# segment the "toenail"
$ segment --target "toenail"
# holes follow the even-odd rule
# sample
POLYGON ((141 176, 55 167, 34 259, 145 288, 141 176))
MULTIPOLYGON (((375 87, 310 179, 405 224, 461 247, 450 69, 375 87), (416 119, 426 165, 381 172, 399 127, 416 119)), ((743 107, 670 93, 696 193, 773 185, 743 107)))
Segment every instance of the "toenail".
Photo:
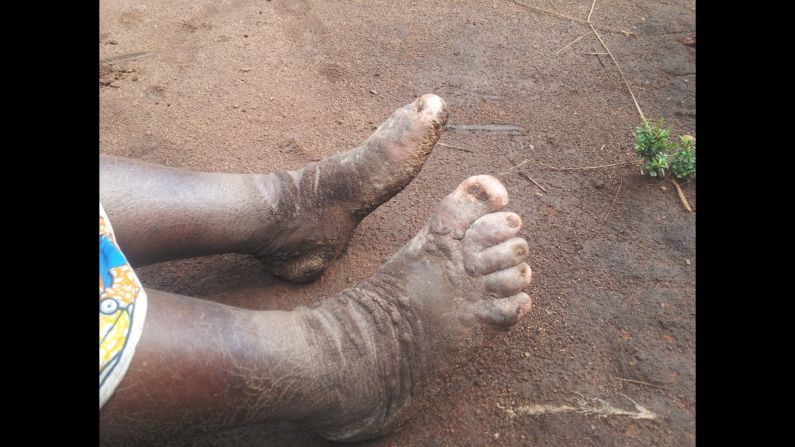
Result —
POLYGON ((425 107, 425 100, 422 98, 418 98, 417 103, 416 111, 418 112, 422 112, 422 111, 425 107))
POLYGON ((506 215, 506 220, 509 226, 515 228, 519 226, 520 225, 520 221, 516 217, 512 215, 508 215, 507 217, 506 215))
POLYGON ((467 188, 466 192, 474 196, 481 201, 486 201, 489 199, 489 195, 487 191, 479 184, 481 183, 476 183, 471 185, 467 188))
POLYGON ((514 247, 514 252, 516 256, 524 256, 528 253, 523 245, 517 245, 515 246, 514 247))

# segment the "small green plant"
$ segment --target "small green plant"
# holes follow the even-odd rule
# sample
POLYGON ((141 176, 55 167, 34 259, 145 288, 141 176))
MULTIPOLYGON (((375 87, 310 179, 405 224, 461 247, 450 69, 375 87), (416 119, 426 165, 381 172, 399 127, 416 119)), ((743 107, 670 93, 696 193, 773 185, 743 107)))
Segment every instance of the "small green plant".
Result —
POLYGON ((650 124, 645 121, 635 129, 634 134, 635 139, 634 150, 644 161, 641 172, 652 177, 666 177, 666 170, 670 170, 676 178, 682 180, 695 176, 695 139, 688 135, 679 136, 679 143, 670 143, 669 138, 669 131, 663 127, 664 123, 662 118, 655 124, 650 124))
POLYGON ((670 164, 670 168, 675 177, 681 180, 693 177, 695 177, 696 170, 695 139, 689 135, 680 136, 680 149, 672 157, 670 164))

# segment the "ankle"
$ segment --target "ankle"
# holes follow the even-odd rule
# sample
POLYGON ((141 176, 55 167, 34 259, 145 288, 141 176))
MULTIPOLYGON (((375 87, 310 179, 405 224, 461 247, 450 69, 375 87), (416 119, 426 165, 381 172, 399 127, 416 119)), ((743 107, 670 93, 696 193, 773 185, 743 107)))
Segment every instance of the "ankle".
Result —
POLYGON ((396 293, 402 293, 390 282, 376 277, 358 286, 326 299, 319 305, 304 314, 305 325, 313 331, 319 331, 323 336, 313 338, 323 340, 317 347, 317 364, 321 370, 322 382, 334 387, 325 393, 334 396, 321 413, 313 416, 311 424, 324 438, 340 441, 351 441, 368 439, 386 434, 406 419, 410 400, 415 397, 425 372, 427 362, 417 342, 422 339, 422 326, 409 309, 395 299, 396 293))

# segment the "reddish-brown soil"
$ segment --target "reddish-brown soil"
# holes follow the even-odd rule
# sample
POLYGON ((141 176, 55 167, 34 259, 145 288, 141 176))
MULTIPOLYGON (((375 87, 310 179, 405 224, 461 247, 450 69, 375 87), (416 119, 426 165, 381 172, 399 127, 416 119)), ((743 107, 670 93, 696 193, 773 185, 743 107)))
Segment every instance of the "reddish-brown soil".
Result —
MULTIPOLYGON (((548 168, 593 166, 633 161, 631 133, 640 118, 615 66, 604 52, 597 38, 590 34, 560 53, 559 49, 589 30, 587 25, 528 9, 508 0, 426 2, 400 1, 200 0, 108 0, 101 2, 101 152, 181 167, 218 172, 258 172, 295 167, 357 145, 394 109, 429 91, 444 97, 450 106, 450 120, 440 142, 466 151, 437 145, 421 173, 406 189, 361 222, 345 254, 315 283, 297 286, 268 277, 255 259, 231 254, 162 264, 139 269, 146 286, 252 308, 281 309, 309 303, 369 276, 419 229, 438 201, 468 175, 498 175, 511 195, 510 209, 522 215, 531 249, 533 310, 525 320, 474 357, 472 363, 437 380, 434 396, 401 431, 365 444, 375 446, 587 445, 694 446, 695 440, 695 215, 684 211, 671 184, 641 177, 637 164, 565 172, 548 168), (629 398, 656 416, 655 420, 575 412, 527 414, 532 405, 576 406, 593 398, 628 412, 638 411, 629 398)), ((695 133, 695 48, 680 41, 695 34, 695 3, 691 0, 654 1, 600 0, 593 11, 592 22, 637 33, 632 36, 599 32, 620 63, 647 118, 665 117, 672 134, 695 133)), ((329 442, 295 429, 251 427, 176 442, 172 445, 230 446, 325 445, 329 442)), ((586 19, 592 3, 587 0, 521 0, 527 4, 586 19)), ((683 189, 695 208, 695 185, 683 189)))

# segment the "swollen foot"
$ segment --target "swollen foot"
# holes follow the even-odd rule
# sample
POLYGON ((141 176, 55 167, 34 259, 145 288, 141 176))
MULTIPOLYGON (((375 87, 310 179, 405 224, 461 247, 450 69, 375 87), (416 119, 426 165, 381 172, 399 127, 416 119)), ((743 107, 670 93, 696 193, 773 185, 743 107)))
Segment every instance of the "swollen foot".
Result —
POLYGON ((508 202, 507 192, 498 180, 489 176, 474 176, 462 182, 453 193, 447 196, 420 232, 385 264, 373 278, 324 301, 305 313, 306 326, 322 333, 318 363, 327 367, 321 375, 329 393, 338 396, 335 410, 318 415, 313 424, 322 435, 330 439, 350 441, 366 439, 386 434, 406 419, 416 397, 433 372, 462 358, 495 332, 488 329, 512 326, 530 310, 531 300, 522 290, 530 284, 531 270, 525 260, 528 254, 528 242, 517 236, 522 226, 521 218, 513 212, 501 212, 508 202))
POLYGON ((276 189, 274 214, 281 217, 277 231, 265 229, 254 252, 266 265, 274 275, 296 282, 310 281, 320 275, 330 261, 340 255, 355 228, 366 215, 398 193, 417 175, 439 137, 447 118, 446 103, 436 95, 428 94, 397 110, 363 143, 355 149, 306 166, 299 171, 281 172, 265 177, 261 186, 266 199, 271 201, 276 189))

